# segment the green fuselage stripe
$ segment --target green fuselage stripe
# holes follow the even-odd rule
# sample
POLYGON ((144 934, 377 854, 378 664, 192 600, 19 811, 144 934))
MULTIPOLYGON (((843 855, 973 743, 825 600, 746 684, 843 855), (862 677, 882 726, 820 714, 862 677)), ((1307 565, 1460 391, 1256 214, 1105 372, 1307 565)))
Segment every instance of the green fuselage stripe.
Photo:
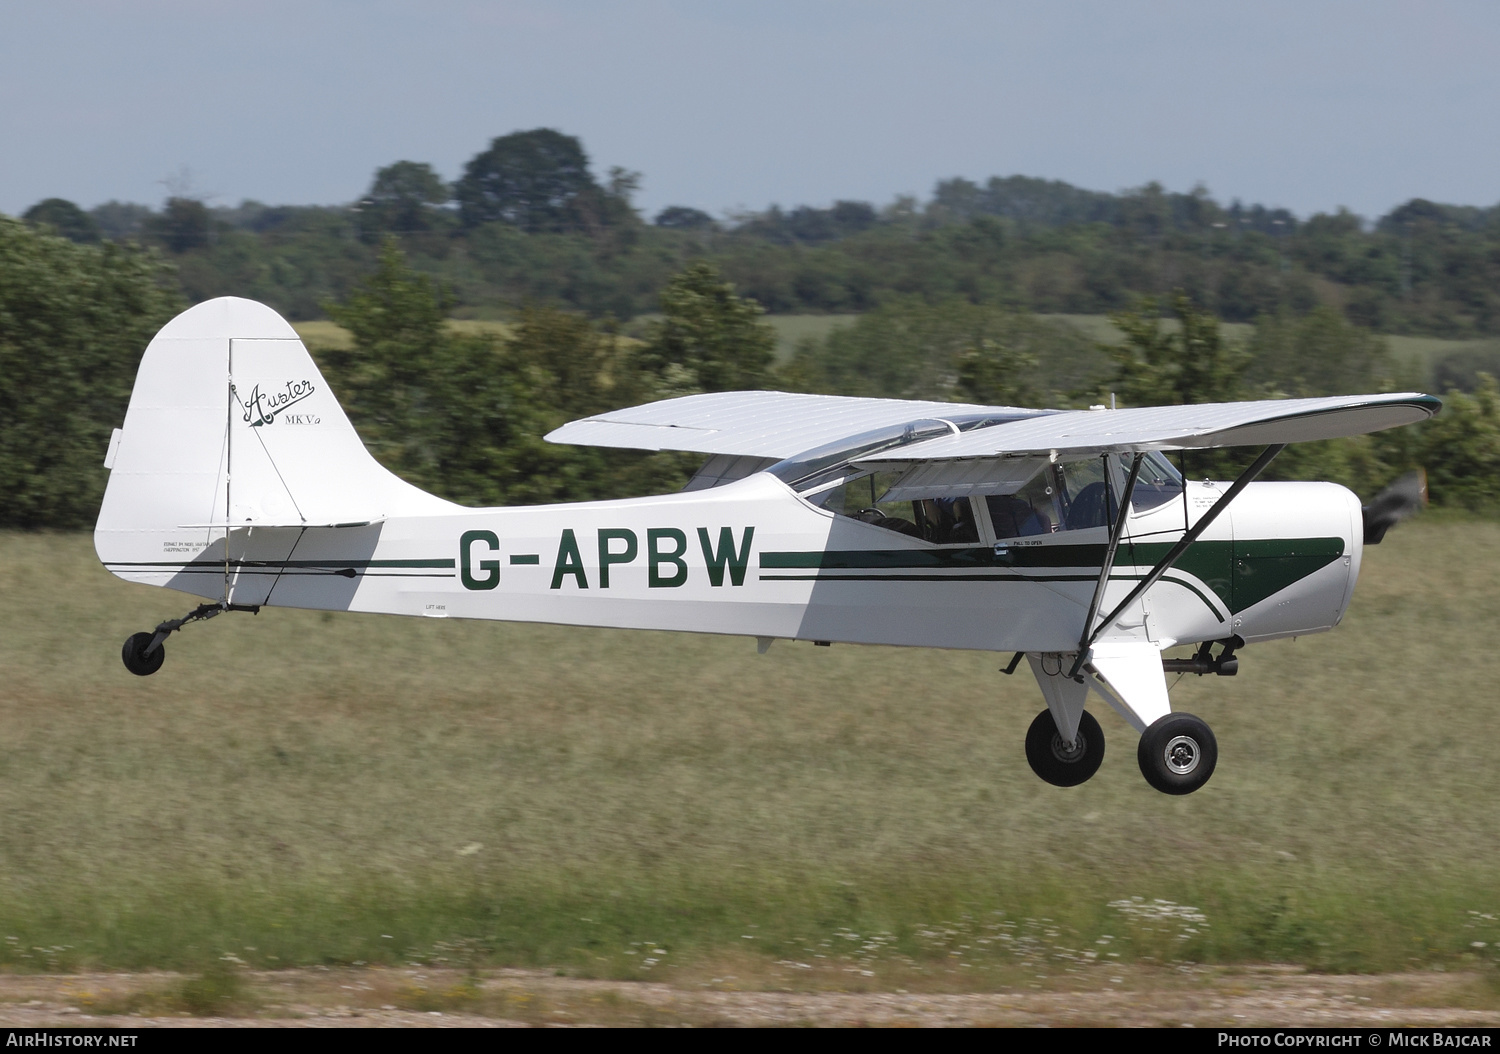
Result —
MULTIPOLYGON (((807 574, 760 574, 760 581, 849 581, 872 582, 987 582, 1007 584, 1021 582, 1045 584, 1055 582, 1097 582, 1097 574, 1029 575, 998 573, 905 574, 901 573, 868 574, 856 573, 814 573, 807 574)), ((1169 573, 1163 576, 1163 580, 1182 586, 1198 597, 1220 622, 1227 621, 1221 607, 1227 609, 1227 605, 1216 605, 1194 582, 1169 573)), ((1144 578, 1144 574, 1119 574, 1111 577, 1114 581, 1138 581, 1144 578)))
MULTIPOLYGON (((1103 544, 1001 545, 998 549, 986 547, 926 550, 867 550, 760 552, 761 571, 814 571, 813 575, 761 575, 762 580, 958 581, 1095 581, 1098 571, 1070 575, 1024 574, 1025 570, 1076 569, 1083 572, 1100 567, 1106 552, 1103 544), (986 569, 1013 572, 1009 575, 981 573, 986 569), (849 574, 857 571, 887 573, 849 574), (923 571, 929 574, 893 573, 923 571)), ((1203 582, 1231 613, 1238 613, 1309 575, 1344 555, 1345 541, 1339 537, 1291 539, 1259 539, 1195 542, 1175 563, 1173 569, 1203 582)), ((1117 565, 1152 566, 1168 554, 1174 542, 1125 543, 1117 558, 1117 565)), ((1222 620, 1222 613, 1201 590, 1180 576, 1168 574, 1165 579, 1190 589, 1222 620)), ((1119 572, 1113 578, 1138 582, 1144 574, 1119 572)))

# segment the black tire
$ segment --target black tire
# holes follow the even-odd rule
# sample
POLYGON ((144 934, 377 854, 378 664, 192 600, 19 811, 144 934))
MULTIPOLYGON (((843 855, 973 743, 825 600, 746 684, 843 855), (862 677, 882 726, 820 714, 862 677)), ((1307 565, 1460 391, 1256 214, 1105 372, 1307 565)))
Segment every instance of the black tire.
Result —
POLYGON ((164 644, 159 646, 147 656, 144 651, 156 634, 149 632, 139 632, 126 639, 122 648, 122 660, 127 669, 132 673, 139 676, 148 676, 158 671, 163 664, 165 656, 164 644))
POLYGON ((1213 774, 1217 760, 1217 744, 1214 734, 1205 722, 1189 713, 1167 714, 1152 724, 1141 737, 1138 747, 1138 762, 1143 776, 1150 785, 1163 793, 1181 795, 1192 793, 1203 786, 1213 774))
POLYGON ((1098 771, 1104 757, 1105 745, 1102 730, 1094 717, 1085 711, 1081 716, 1077 739, 1071 751, 1064 745, 1050 710, 1044 710, 1033 720, 1026 737, 1025 746, 1027 759, 1035 773, 1044 781, 1055 786, 1070 787, 1084 783, 1098 771))

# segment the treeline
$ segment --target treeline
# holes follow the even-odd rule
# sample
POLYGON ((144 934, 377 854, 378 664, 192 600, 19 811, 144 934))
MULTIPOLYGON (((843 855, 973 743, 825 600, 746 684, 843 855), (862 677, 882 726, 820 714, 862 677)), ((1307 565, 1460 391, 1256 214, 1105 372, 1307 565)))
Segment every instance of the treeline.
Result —
MULTIPOLYGON (((776 339, 753 302, 740 299, 707 264, 694 265, 672 277, 658 296, 665 310, 640 339, 623 338, 615 326, 546 306, 524 309, 506 335, 456 333, 446 324, 447 301, 431 278, 411 269, 393 240, 377 256, 377 269, 326 310, 353 335, 353 348, 311 348, 332 387, 372 452, 394 472, 447 498, 473 505, 587 500, 680 489, 701 458, 549 445, 541 436, 569 420, 617 407, 701 391, 769 387, 776 339)), ((143 349, 157 330, 186 305, 157 251, 115 244, 81 245, 0 216, 0 528, 86 528, 94 523, 108 475, 102 464, 112 429, 122 424, 143 349)))
MULTIPOLYGON (((556 446, 541 438, 563 422, 614 408, 696 392, 764 388, 1021 405, 1082 406, 1115 398, 1124 406, 1408 388, 1383 341, 1330 307, 1259 317, 1247 341, 1227 340, 1217 317, 1180 293, 1164 304, 1144 298, 1113 317, 1123 343, 1094 345, 1065 323, 957 298, 932 304, 917 296, 887 302, 819 341, 806 341, 784 368, 774 364, 775 337, 754 301, 739 295, 711 265, 700 261, 669 277, 657 297, 661 310, 636 339, 622 336, 616 324, 545 306, 525 307, 505 333, 458 333, 446 323, 450 304, 437 282, 411 265, 394 238, 377 251, 375 270, 323 307, 352 335, 350 347, 312 349, 339 399, 376 456, 405 479, 470 506, 582 500, 677 490, 701 460, 691 455, 556 446)), ((155 331, 185 304, 157 251, 113 243, 82 245, 0 217, 0 528, 83 528, 94 523, 107 474, 101 464, 111 429, 122 422, 141 351, 155 331)), ((1486 376, 1473 395, 1450 393, 1444 413, 1423 426, 1334 442, 1294 446, 1276 462, 1274 477, 1337 479, 1368 498, 1399 474, 1425 465, 1436 503, 1493 512, 1500 508, 1500 389, 1486 376)), ((1222 478, 1236 469, 1236 452, 1191 455, 1188 471, 1222 478)))
POLYGON ((693 260, 710 262, 742 293, 773 312, 865 312, 901 298, 981 304, 1039 313, 1103 313, 1128 309, 1141 296, 1165 297, 1180 289, 1224 320, 1249 322, 1263 315, 1303 315, 1323 306, 1372 331, 1458 337, 1500 333, 1500 208, 1453 207, 1415 199, 1369 225, 1345 211, 1301 220, 1286 210, 1216 202, 1204 188, 1174 194, 1155 184, 1113 195, 1025 177, 943 181, 926 202, 903 197, 882 207, 855 200, 717 218, 691 207, 669 206, 648 222, 631 203, 642 177, 619 167, 596 179, 580 141, 547 128, 498 137, 449 184, 426 163, 401 160, 376 172, 366 197, 348 206, 212 206, 184 194, 157 208, 111 202, 88 211, 56 198, 38 203, 24 217, 77 242, 131 242, 159 247, 175 265, 183 294, 190 302, 228 293, 261 299, 293 318, 322 318, 324 302, 344 298, 376 267, 381 240, 394 235, 414 268, 443 285, 455 311, 467 317, 507 317, 528 303, 623 320, 656 311, 658 290, 693 260))

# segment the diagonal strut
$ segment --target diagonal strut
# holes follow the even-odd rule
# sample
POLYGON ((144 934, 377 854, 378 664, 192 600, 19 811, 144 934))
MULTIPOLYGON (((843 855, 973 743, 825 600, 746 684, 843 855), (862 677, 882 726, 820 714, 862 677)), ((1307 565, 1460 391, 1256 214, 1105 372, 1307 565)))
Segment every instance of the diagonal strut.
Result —
MULTIPOLYGON (((1138 451, 1134 457, 1118 507, 1099 575, 1084 624, 1079 643, 1078 656, 1069 676, 1076 679, 1085 660, 1089 646, 1092 642, 1094 623, 1111 573, 1130 507, 1133 493, 1145 454, 1138 451)), ((1105 480, 1106 494, 1108 493, 1109 475, 1106 462, 1105 480)))
POLYGON ((1242 490, 1259 475, 1284 448, 1286 444, 1274 444, 1267 447, 1250 467, 1239 476, 1224 495, 1197 521, 1113 611, 1100 622, 1096 628, 1088 628, 1080 646, 1079 655, 1070 676, 1077 677, 1081 668, 1087 661, 1088 650, 1104 628, 1110 625, 1133 603, 1161 578, 1242 490))

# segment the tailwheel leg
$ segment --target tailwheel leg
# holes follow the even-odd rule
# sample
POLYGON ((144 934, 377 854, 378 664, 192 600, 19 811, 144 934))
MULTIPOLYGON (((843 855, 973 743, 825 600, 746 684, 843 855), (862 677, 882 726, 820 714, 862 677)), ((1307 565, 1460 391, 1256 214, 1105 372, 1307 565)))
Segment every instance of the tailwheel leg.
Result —
POLYGON ((1217 744, 1213 733, 1205 722, 1191 714, 1175 713, 1161 717, 1150 725, 1142 735, 1138 747, 1138 762, 1144 777, 1151 786, 1164 793, 1179 795, 1189 794, 1202 787, 1213 773, 1217 759, 1217 744))
POLYGON ((241 611, 258 612, 259 606, 253 606, 215 603, 201 605, 184 617, 162 622, 153 631, 139 632, 128 637, 122 648, 122 661, 129 671, 138 676, 148 676, 158 671, 164 663, 165 655, 164 642, 169 635, 190 623, 215 617, 225 611, 241 611))
POLYGON ((1098 771, 1104 756, 1104 736, 1096 719, 1086 711, 1081 714, 1076 735, 1072 743, 1064 741, 1050 710, 1044 710, 1032 722, 1025 741, 1027 759, 1036 774, 1046 782, 1055 786, 1070 787, 1086 782, 1098 771))

